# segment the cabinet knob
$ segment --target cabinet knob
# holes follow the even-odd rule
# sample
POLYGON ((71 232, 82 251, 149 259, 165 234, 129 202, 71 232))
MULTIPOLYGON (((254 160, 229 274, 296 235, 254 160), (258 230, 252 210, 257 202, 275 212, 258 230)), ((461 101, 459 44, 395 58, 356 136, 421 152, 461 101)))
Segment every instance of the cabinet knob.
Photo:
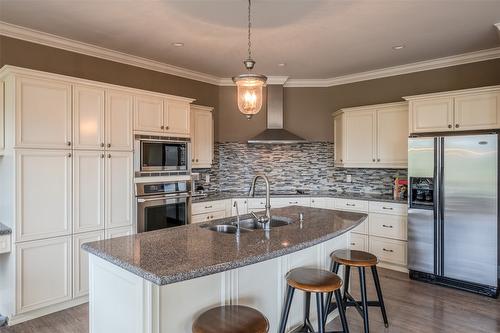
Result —
POLYGON ((377 159, 377 162, 380 162, 380 159, 377 159))
POLYGON ((450 124, 449 123, 448 128, 452 128, 452 125, 450 124))
POLYGON ((101 158, 104 158, 105 156, 105 154, 101 154, 101 158))
POLYGON ((68 153, 68 157, 71 158, 72 156, 72 154, 70 153, 68 153))
POLYGON ((340 158, 340 162, 343 162, 342 158, 341 160, 340 158))
POLYGON ((103 147, 105 147, 105 145, 103 141, 100 146, 103 147))
POLYGON ((197 162, 200 160, 196 159, 196 163, 197 162))
POLYGON ((68 141, 67 144, 69 146, 71 146, 71 141, 68 141))
POLYGON ((169 126, 166 126, 166 130, 169 130, 169 126))
POLYGON ((371 160, 374 162, 377 160, 373 159, 371 160))
POLYGON ((108 154, 108 158, 111 158, 112 157, 111 154, 108 154))
POLYGON ((165 129, 165 126, 162 125, 161 128, 162 130, 165 129))
POLYGON ((192 159, 192 163, 193 162, 196 160, 192 159))
POLYGON ((111 147, 111 143, 108 143, 107 146, 109 149, 111 147))
POLYGON ((459 124, 455 124, 455 128, 459 128, 460 127, 459 124))

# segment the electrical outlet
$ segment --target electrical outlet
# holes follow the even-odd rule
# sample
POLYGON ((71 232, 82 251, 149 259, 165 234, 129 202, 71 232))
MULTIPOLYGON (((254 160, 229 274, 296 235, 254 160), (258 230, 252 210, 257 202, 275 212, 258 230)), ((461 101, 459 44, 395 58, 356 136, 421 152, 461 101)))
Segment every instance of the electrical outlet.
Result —
POLYGON ((346 175, 346 182, 348 183, 352 183, 352 176, 350 175, 346 175))
POLYGON ((210 174, 206 174, 205 177, 205 183, 210 183, 210 174))

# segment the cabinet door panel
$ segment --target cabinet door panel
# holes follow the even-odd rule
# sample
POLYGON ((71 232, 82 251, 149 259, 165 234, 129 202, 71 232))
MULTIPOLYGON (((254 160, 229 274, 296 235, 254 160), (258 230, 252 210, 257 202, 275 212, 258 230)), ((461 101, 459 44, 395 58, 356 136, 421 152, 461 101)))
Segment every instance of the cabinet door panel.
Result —
POLYGON ((101 149, 104 142, 104 102, 105 98, 103 89, 96 87, 84 85, 73 85, 73 140, 74 148, 79 149, 101 149))
POLYGON ((71 234, 71 161, 70 152, 62 150, 16 150, 16 168, 17 172, 16 179, 16 241, 24 241, 71 234))
POLYGON ((68 142, 71 142, 71 85, 67 83, 53 80, 47 80, 22 77, 17 79, 16 88, 16 146, 27 148, 60 148, 64 149, 68 147, 68 142))
POLYGON ((165 101, 165 132, 173 135, 184 136, 189 136, 190 132, 190 107, 189 103, 184 102, 170 101, 165 101))
POLYGON ((345 163, 362 164, 374 164, 375 155, 376 127, 376 111, 359 111, 357 112, 350 112, 345 114, 346 133, 345 136, 346 141, 345 146, 345 163))
POLYGON ((116 228, 108 229, 105 230, 105 239, 110 239, 119 237, 128 236, 134 234, 134 231, 132 226, 129 226, 125 227, 120 227, 116 228))
POLYGON ((100 151, 75 151, 73 165, 73 220, 73 230, 75 233, 98 230, 104 228, 104 152, 100 151))
POLYGON ((408 126, 408 111, 407 107, 394 107, 392 108, 385 108, 377 111, 377 163, 385 164, 400 165, 402 166, 407 165, 408 146, 407 148, 408 126))
POLYGON ((339 164, 343 163, 345 158, 344 155, 344 143, 345 145, 344 138, 344 123, 343 125, 344 116, 342 113, 341 115, 335 116, 334 119, 334 143, 335 147, 334 152, 334 162, 339 164))
POLYGON ((19 243, 16 246, 16 274, 17 278, 16 289, 16 307, 17 313, 21 313, 42 308, 46 306, 62 302, 71 299, 71 248, 70 244, 71 240, 70 236, 65 236, 35 241, 19 243))
POLYGON ((474 94, 455 97, 454 101, 455 111, 455 130, 469 130, 492 129, 500 128, 500 93, 485 93, 483 94, 474 94))
POLYGON ((192 138, 193 159, 192 164, 192 168, 208 168, 212 165, 213 147, 213 125, 212 114, 210 111, 198 110, 193 110, 192 115, 192 128, 191 132, 192 138))
POLYGON ((153 132, 163 132, 164 119, 163 100, 162 98, 153 96, 140 95, 135 97, 134 114, 134 130, 138 131, 153 132))
POLYGON ((444 132, 453 130, 453 99, 450 97, 446 97, 442 98, 437 98, 422 100, 410 101, 411 133, 434 132, 444 132))
POLYGON ((89 273, 88 266, 88 253, 81 249, 81 245, 85 243, 97 241, 104 239, 104 230, 101 231, 89 232, 81 234, 77 234, 73 236, 73 297, 79 297, 84 296, 88 294, 89 287, 88 278, 89 273))
POLYGON ((111 152, 106 157, 106 164, 105 175, 106 181, 105 198, 106 216, 105 227, 109 228, 132 225, 133 221, 132 216, 133 184, 132 159, 132 153, 124 152, 111 152))
POLYGON ((106 149, 118 151, 133 151, 133 96, 129 94, 118 91, 108 90, 106 96, 106 108, 105 113, 106 117, 105 121, 106 127, 106 149))

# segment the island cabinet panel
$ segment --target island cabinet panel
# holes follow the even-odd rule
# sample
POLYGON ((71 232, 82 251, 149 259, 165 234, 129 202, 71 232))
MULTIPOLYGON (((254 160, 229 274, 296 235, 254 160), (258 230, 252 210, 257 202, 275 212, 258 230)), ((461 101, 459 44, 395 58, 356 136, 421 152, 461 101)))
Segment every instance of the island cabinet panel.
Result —
POLYGON ((15 134, 15 146, 18 148, 42 148, 65 149, 72 145, 72 102, 72 89, 71 84, 63 81, 51 80, 40 78, 16 76, 15 101, 15 121, 16 125, 15 134))
POLYGON ((47 306, 69 300, 72 298, 71 288, 71 236, 60 237, 20 243, 16 244, 16 273, 18 282, 16 285, 16 310, 17 314, 42 308, 47 306))
POLYGON ((102 149, 104 145, 105 101, 105 90, 99 87, 88 85, 73 85, 73 145, 75 149, 102 149))
POLYGON ((106 90, 106 96, 105 119, 105 147, 107 150, 122 151, 133 151, 133 95, 129 93, 116 90, 106 90))

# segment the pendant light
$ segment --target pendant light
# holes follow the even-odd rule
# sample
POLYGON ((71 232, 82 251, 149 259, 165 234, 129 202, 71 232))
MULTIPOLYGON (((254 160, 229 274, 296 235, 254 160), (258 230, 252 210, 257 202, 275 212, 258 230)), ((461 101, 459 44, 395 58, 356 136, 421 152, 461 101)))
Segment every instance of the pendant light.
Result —
POLYGON ((243 63, 248 72, 232 78, 237 87, 237 95, 238 109, 249 119, 255 114, 259 112, 262 106, 262 89, 267 80, 266 76, 258 74, 254 74, 250 72, 255 67, 255 62, 252 58, 251 51, 251 0, 248 0, 248 57, 243 63))

